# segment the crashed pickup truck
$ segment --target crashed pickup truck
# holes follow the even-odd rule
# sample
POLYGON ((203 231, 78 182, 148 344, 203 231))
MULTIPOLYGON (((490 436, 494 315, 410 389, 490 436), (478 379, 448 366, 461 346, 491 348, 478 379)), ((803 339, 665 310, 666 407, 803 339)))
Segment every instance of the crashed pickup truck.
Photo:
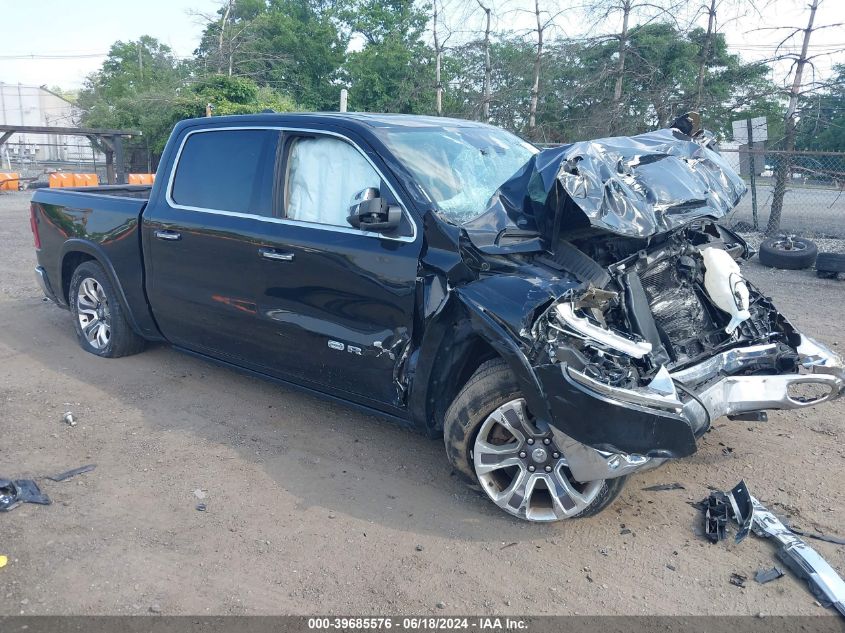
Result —
MULTIPOLYGON (((738 203, 746 188, 689 116, 667 129, 632 137, 581 142, 542 151, 496 127, 465 121, 400 115, 267 114, 182 121, 174 129, 151 187, 120 186, 35 192, 30 210, 41 286, 48 299, 70 310, 81 348, 104 359, 130 355, 152 340, 257 375, 347 402, 444 439, 449 462, 505 512, 533 522, 591 515, 611 504, 630 474, 696 452, 696 440, 721 416, 761 419, 767 409, 801 409, 841 395, 844 365, 835 354, 799 331, 742 275, 738 263, 751 255, 745 241, 717 222, 738 203)), ((329 425, 316 425, 315 436, 331 432, 329 425)))

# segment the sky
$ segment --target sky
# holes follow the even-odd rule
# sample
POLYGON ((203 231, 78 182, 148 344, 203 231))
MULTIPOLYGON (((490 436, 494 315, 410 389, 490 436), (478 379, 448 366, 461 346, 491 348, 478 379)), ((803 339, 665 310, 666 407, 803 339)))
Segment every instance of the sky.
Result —
MULTIPOLYGON (((150 35, 169 45, 177 56, 189 57, 197 46, 202 28, 202 19, 191 12, 211 14, 221 3, 217 0, 146 0, 140 3, 121 0, 77 0, 73 1, 0 0, 0 82, 55 86, 68 90, 80 89, 86 75, 98 69, 113 41, 137 39, 141 35, 150 35)), ((762 27, 803 26, 806 21, 806 2, 799 0, 770 0, 761 15, 750 14, 734 20, 727 8, 721 16, 729 46, 747 60, 769 57, 775 45, 787 32, 758 30, 762 27)), ((810 51, 817 54, 845 48, 845 25, 815 32, 810 51)), ((502 0, 500 11, 506 16, 499 20, 501 26, 529 25, 528 15, 514 9, 534 4, 532 0, 502 0)), ((845 23, 845 0, 823 0, 817 16, 817 24, 845 23)), ((829 75, 832 63, 845 63, 845 52, 834 56, 824 55, 815 60, 821 76, 829 75)), ((563 15, 559 35, 585 36, 582 25, 563 15)), ((781 84, 789 70, 788 64, 780 64, 773 67, 773 78, 781 84)), ((479 14, 468 16, 465 23, 482 22, 479 14)), ((616 28, 612 20, 600 29, 606 33, 616 28)), ((733 7, 747 6, 746 0, 733 0, 733 7)), ((800 38, 795 38, 792 50, 800 50, 800 38)))

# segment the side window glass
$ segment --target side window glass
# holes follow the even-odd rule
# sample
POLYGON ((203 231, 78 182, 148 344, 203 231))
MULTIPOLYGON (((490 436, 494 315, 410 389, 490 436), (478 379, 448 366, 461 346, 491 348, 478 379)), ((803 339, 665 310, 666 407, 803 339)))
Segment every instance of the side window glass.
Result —
POLYGON ((276 150, 279 137, 279 131, 258 129, 254 130, 226 130, 195 133, 187 138, 179 159, 170 197, 176 204, 204 209, 235 212, 269 217, 273 215, 273 190, 276 150))
POLYGON ((326 137, 305 137, 293 139, 289 152, 285 185, 286 218, 336 226, 350 227, 346 217, 355 194, 366 188, 381 188, 381 180, 378 174, 360 152, 350 144, 338 139, 326 137))

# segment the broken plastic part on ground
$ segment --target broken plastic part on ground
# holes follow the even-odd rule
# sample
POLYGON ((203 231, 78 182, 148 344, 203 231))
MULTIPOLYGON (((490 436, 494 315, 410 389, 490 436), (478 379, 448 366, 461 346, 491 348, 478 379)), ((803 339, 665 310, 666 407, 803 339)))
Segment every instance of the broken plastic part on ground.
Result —
POLYGON ((761 569, 756 572, 755 577, 755 581, 760 584, 765 584, 773 581, 785 575, 783 571, 779 567, 775 566, 770 569, 761 569))
MULTIPOLYGON (((823 606, 834 608, 845 617, 845 582, 822 556, 797 536, 778 518, 750 494, 744 482, 740 482, 735 488, 728 492, 713 491, 706 502, 704 522, 705 534, 713 543, 725 538, 725 525, 729 519, 735 520, 740 526, 737 537, 739 543, 739 534, 746 530, 749 523, 748 507, 750 509, 750 527, 756 535, 777 541, 780 546, 776 555, 793 573, 807 581, 811 591, 823 606), (725 517, 725 524, 721 523, 721 517, 725 517)), ((731 583, 737 584, 732 576, 731 583)))
POLYGON ((96 464, 89 464, 60 473, 46 476, 47 479, 56 482, 62 482, 78 475, 92 471, 96 468, 96 464))
POLYGON ((731 511, 726 493, 715 491, 710 493, 708 499, 704 501, 704 531, 705 535, 712 543, 716 543, 726 538, 727 525, 729 520, 731 511))
POLYGON ((52 504, 48 496, 42 492, 35 481, 24 479, 16 480, 0 479, 0 512, 6 512, 11 510, 23 503, 30 503, 44 505, 52 504))
POLYGON ((682 484, 675 482, 672 483, 655 485, 642 488, 643 491, 659 491, 680 490, 684 490, 685 488, 682 484))

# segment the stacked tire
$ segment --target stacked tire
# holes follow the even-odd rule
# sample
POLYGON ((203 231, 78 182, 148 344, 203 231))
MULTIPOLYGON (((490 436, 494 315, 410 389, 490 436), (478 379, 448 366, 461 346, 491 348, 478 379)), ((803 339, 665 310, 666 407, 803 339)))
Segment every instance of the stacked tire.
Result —
POLYGON ((816 262, 816 267, 817 277, 824 278, 837 279, 839 274, 845 274, 845 254, 839 253, 819 253, 816 262))

